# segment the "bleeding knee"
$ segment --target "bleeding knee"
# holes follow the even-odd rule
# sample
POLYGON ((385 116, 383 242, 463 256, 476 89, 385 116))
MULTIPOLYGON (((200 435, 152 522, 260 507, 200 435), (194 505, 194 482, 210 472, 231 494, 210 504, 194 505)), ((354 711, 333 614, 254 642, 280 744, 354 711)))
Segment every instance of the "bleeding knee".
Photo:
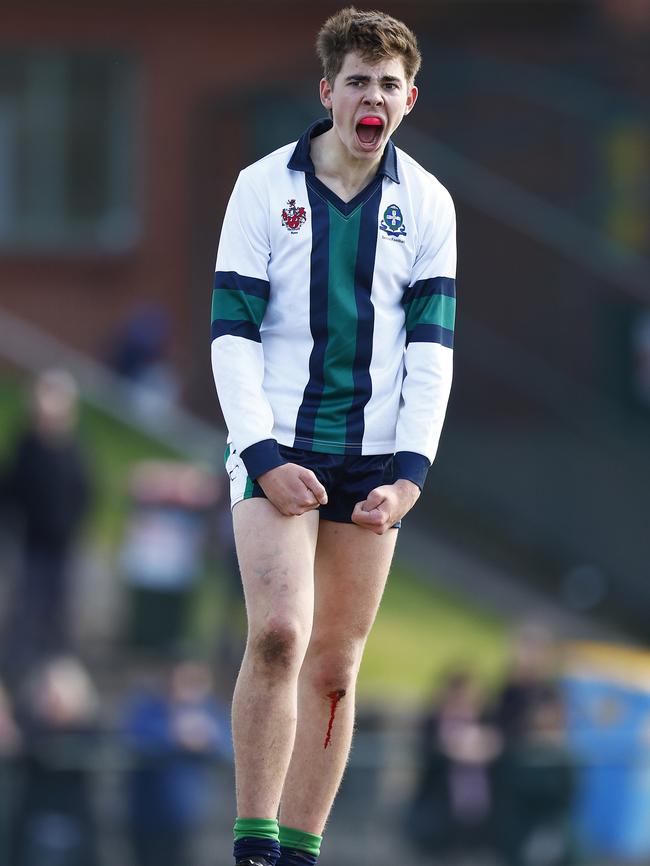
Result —
POLYGON ((321 654, 313 668, 313 684, 317 691, 325 695, 336 693, 343 697, 355 684, 360 663, 361 651, 357 652, 350 649, 342 651, 325 652, 321 654))

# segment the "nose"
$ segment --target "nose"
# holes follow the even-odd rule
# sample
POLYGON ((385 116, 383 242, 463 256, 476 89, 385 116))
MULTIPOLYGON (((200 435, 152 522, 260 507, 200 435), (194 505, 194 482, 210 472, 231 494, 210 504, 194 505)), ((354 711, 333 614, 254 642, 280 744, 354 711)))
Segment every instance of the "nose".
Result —
POLYGON ((370 84, 364 95, 364 103, 370 105, 380 105, 383 101, 383 95, 381 89, 378 84, 370 84))

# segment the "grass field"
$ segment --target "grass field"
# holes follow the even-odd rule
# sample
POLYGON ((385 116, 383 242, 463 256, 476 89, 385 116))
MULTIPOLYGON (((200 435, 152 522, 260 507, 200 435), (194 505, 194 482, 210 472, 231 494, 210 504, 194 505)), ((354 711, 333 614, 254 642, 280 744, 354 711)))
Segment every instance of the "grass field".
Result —
POLYGON ((478 606, 443 589, 433 577, 427 579, 404 568, 398 557, 391 573, 380 611, 366 649, 359 682, 360 695, 366 699, 386 699, 387 693, 397 703, 421 702, 429 696, 446 671, 460 667, 473 671, 487 688, 498 677, 504 666, 508 630, 505 622, 489 615, 478 606))

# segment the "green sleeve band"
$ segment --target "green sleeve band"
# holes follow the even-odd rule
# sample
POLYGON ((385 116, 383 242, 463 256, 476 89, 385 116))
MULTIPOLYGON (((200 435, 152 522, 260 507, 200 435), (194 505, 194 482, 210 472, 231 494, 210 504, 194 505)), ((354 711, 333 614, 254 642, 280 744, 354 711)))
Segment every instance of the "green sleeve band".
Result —
POLYGON ((233 828, 235 842, 246 837, 253 837, 273 840, 277 841, 279 837, 278 819, 265 819, 243 818, 238 817, 233 828))
POLYGON ((315 857, 319 857, 322 840, 322 836, 317 835, 280 825, 279 832, 279 840, 282 848, 298 850, 306 852, 315 857))

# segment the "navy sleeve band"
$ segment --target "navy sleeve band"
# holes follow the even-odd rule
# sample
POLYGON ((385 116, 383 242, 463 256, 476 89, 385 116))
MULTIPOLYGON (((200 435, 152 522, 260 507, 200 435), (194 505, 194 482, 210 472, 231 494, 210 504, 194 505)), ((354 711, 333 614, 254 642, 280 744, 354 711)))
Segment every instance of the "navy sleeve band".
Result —
POLYGON ((405 479, 413 482, 422 490, 431 464, 427 458, 419 453, 407 451, 400 451, 395 454, 393 460, 393 480, 405 479))
POLYGON ((267 439, 256 443, 243 450, 240 455, 246 467, 249 477, 254 480, 261 475, 270 470, 288 462, 282 458, 278 449, 278 442, 274 439, 267 439))

